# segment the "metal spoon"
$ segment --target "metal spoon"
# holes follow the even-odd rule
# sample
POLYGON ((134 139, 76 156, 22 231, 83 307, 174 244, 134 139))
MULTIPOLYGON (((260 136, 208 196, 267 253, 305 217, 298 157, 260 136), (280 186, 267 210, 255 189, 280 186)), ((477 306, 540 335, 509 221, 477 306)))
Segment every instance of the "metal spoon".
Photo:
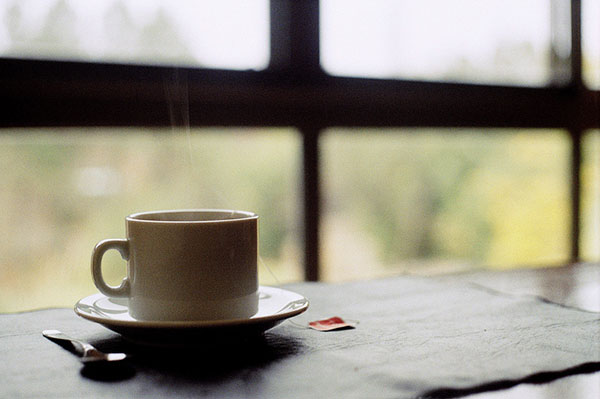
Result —
POLYGON ((97 364, 100 362, 116 362, 124 360, 128 356, 124 353, 105 353, 100 351, 90 344, 83 341, 72 338, 57 330, 44 330, 42 333, 44 337, 70 350, 78 355, 84 364, 97 364))

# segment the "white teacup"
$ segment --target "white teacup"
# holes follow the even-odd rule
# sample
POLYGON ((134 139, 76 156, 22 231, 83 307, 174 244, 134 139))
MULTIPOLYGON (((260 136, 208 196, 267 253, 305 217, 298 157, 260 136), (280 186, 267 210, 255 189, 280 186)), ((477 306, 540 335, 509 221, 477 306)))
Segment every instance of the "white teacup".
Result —
POLYGON ((258 216, 252 213, 239 211, 201 209, 197 210, 175 210, 137 213, 126 217, 127 239, 110 239, 99 242, 93 250, 91 265, 93 280, 99 291, 110 297, 128 297, 130 315, 139 320, 176 321, 234 319, 251 317, 258 311, 258 283, 257 270, 258 248, 258 216), (102 277, 101 264, 103 254, 110 249, 118 250, 124 259, 128 260, 127 276, 119 287, 108 286, 102 277))

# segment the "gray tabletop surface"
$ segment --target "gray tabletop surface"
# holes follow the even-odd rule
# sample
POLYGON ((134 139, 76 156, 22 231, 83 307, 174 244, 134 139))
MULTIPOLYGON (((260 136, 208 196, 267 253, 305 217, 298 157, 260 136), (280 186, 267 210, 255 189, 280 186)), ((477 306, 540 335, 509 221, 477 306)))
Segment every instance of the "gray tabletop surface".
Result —
POLYGON ((313 398, 318 397, 379 398, 452 397, 513 386, 522 382, 544 382, 570 375, 600 370, 600 313, 553 303, 528 295, 506 293, 458 279, 402 276, 386 279, 337 284, 301 283, 283 286, 310 299, 309 311, 258 336, 198 337, 198 348, 152 349, 135 345, 102 326, 79 317, 70 309, 47 309, 0 316, 0 397, 54 398, 103 397, 313 398), (93 370, 84 366, 69 352, 42 337, 43 329, 56 329, 90 341, 103 350, 128 352, 132 356, 126 364, 113 370, 93 370), (338 316, 358 322, 357 328, 327 332, 304 328, 309 321, 338 316))

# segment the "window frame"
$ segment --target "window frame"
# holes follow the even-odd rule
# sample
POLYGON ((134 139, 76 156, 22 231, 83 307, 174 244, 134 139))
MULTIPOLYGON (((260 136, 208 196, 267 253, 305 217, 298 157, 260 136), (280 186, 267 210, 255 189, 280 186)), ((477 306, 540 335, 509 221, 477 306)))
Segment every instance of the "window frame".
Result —
POLYGON ((569 263, 580 261, 580 224, 582 137, 584 131, 600 127, 599 91, 587 88, 582 81, 581 18, 581 0, 571 0, 571 72, 569 81, 560 86, 530 87, 339 77, 327 75, 320 67, 319 44, 319 1, 270 0, 270 37, 271 59, 268 69, 261 71, 236 71, 195 68, 0 58, 0 82, 3 111, 0 115, 0 127, 30 127, 91 126, 114 127, 136 126, 151 127, 191 126, 196 127, 231 126, 262 126, 295 127, 302 136, 304 248, 305 280, 319 281, 320 261, 319 257, 321 202, 319 143, 321 132, 330 127, 470 127, 493 128, 560 128, 568 132, 571 144, 570 165, 571 248, 569 263), (169 112, 169 107, 186 107, 187 120, 176 119, 177 112, 169 112))

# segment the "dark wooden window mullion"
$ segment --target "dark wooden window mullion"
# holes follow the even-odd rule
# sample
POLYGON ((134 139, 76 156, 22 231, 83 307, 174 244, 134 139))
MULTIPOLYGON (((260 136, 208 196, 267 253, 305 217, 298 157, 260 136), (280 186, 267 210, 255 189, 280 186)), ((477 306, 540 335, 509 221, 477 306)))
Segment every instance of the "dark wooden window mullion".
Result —
POLYGON ((582 64, 582 35, 581 0, 571 0, 571 55, 570 59, 571 63, 571 85, 575 87, 581 94, 584 90, 582 64))
MULTIPOLYGON (((286 76, 289 84, 300 87, 312 84, 314 77, 321 75, 319 48, 319 0, 271 0, 270 8, 271 20, 271 58, 269 66, 269 70, 286 76)), ((319 172, 319 127, 313 126, 297 126, 302 138, 302 147, 303 161, 302 165, 303 201, 304 254, 304 276, 307 281, 318 281, 320 276, 319 245, 320 211, 319 207, 320 199, 319 172)))
POLYGON ((269 68, 276 71, 285 70, 288 74, 305 77, 311 74, 316 74, 320 73, 319 20, 319 0, 271 0, 270 11, 271 47, 271 58, 269 68))
POLYGON ((310 281, 317 281, 321 279, 320 266, 320 221, 321 211, 320 206, 321 202, 320 175, 321 166, 319 152, 319 145, 320 129, 312 127, 302 127, 301 130, 303 138, 303 199, 304 205, 303 209, 304 213, 304 249, 305 257, 304 262, 305 270, 305 280, 310 281))
MULTIPOLYGON (((571 263, 579 262, 581 258, 581 242, 580 238, 581 224, 581 198, 582 194, 581 185, 582 143, 583 123, 583 116, 578 106, 571 119, 572 124, 569 129, 571 140, 570 173, 570 207, 571 211, 570 258, 571 263)), ((581 38, 582 34, 581 17, 581 0, 571 0, 571 30, 570 85, 575 92, 578 98, 584 98, 585 89, 582 78, 582 53, 581 38)))
POLYGON ((572 264, 579 262, 581 258, 581 243, 580 239, 581 223, 581 197, 582 193, 581 186, 582 141, 582 132, 579 130, 570 130, 571 144, 570 169, 570 200, 571 220, 570 243, 570 257, 569 262, 572 264))

